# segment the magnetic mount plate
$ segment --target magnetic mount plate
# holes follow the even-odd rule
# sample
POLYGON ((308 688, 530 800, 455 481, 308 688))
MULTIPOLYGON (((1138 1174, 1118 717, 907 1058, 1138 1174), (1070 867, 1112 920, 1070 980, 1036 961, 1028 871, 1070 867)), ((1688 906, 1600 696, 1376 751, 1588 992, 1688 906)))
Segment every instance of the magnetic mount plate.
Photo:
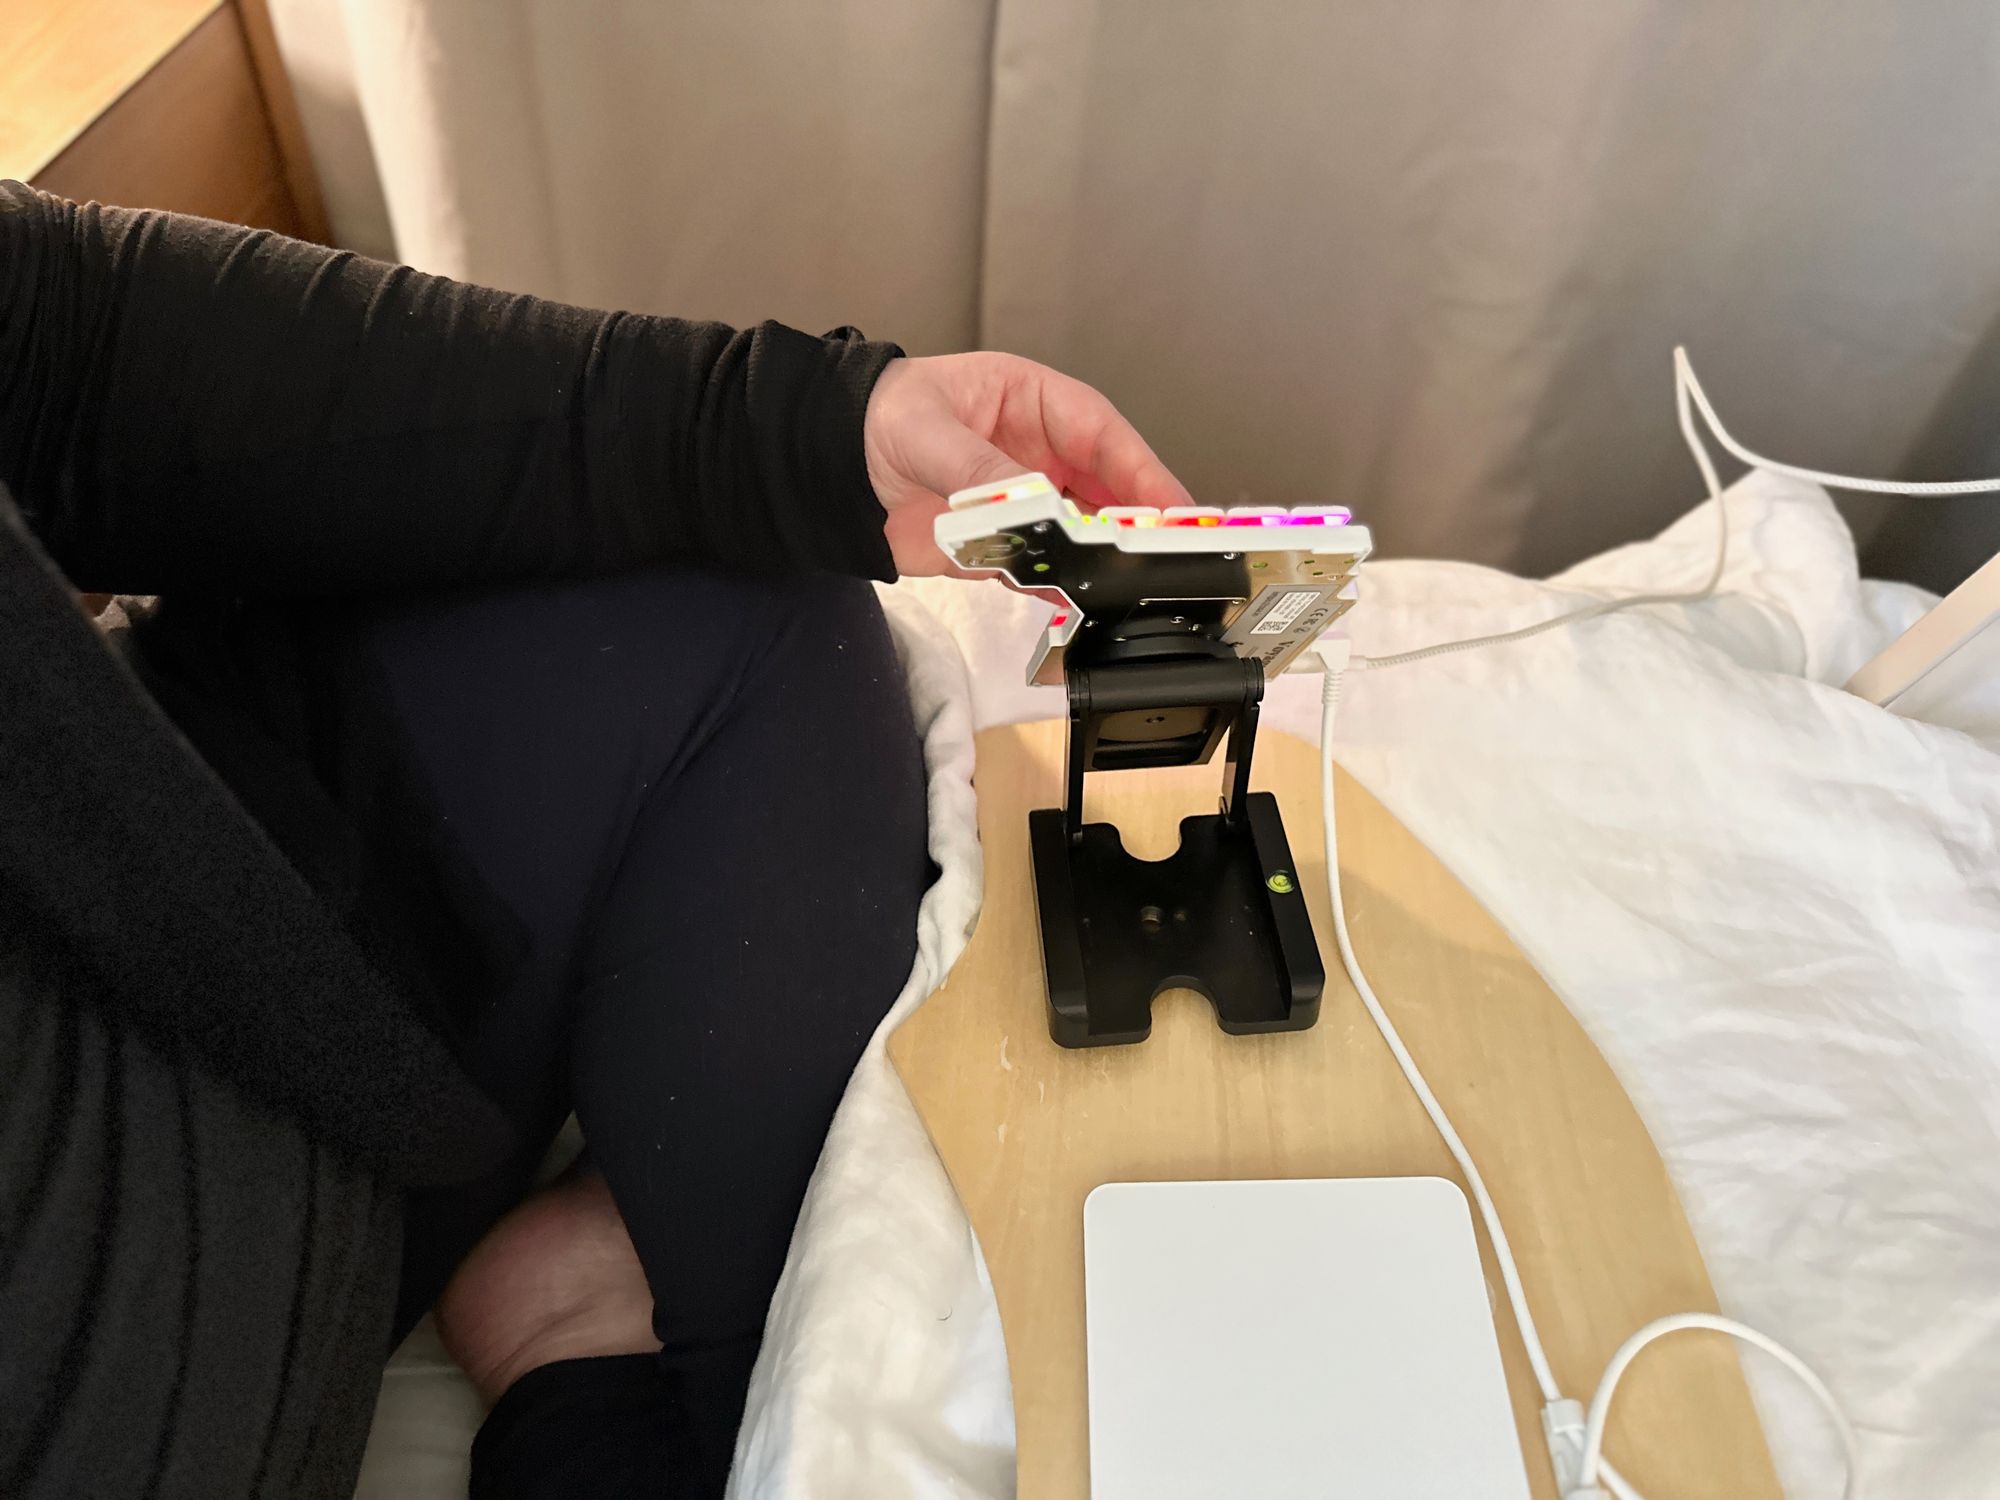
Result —
POLYGON ((1179 631, 1224 642, 1240 657, 1261 661, 1269 677, 1282 671, 1355 602, 1354 573, 1373 546, 1369 532, 1336 507, 1283 511, 1262 508, 1157 510, 1120 506, 1086 514, 1038 474, 958 493, 935 527, 938 543, 961 567, 998 576, 1019 589, 1055 590, 1067 603, 1056 611, 1031 655, 1026 676, 1031 684, 1060 685, 1067 660, 1101 642, 1179 631))

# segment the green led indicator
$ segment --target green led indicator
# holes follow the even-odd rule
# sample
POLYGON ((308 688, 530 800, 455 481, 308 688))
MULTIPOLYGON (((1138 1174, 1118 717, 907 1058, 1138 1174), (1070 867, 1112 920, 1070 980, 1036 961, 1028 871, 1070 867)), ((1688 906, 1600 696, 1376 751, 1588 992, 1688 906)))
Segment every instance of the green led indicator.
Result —
POLYGON ((1037 573, 1045 573, 1051 570, 1051 564, 1045 561, 1033 563, 1033 571, 1037 573))
POLYGON ((1295 889, 1295 883, 1289 872, 1283 871, 1277 871, 1267 878, 1267 887, 1273 892, 1279 894, 1291 894, 1295 889))

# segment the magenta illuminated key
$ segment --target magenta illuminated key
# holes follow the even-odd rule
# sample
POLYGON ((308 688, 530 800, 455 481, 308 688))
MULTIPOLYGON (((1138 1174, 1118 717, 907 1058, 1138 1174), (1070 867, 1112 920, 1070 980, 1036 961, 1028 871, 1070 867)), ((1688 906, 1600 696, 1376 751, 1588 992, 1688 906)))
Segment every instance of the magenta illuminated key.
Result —
POLYGON ((1233 507, 1226 513, 1222 524, 1229 527, 1252 526, 1275 526, 1283 524, 1285 512, 1280 509, 1264 507, 1233 507))

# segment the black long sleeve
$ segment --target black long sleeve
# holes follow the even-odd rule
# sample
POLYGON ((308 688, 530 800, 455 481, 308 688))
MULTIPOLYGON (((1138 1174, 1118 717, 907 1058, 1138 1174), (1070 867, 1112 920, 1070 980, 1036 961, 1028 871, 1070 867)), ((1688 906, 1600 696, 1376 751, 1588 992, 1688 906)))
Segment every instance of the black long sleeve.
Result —
POLYGON ((0 182, 0 473, 50 552, 81 589, 110 592, 359 593, 609 572, 667 560, 890 577, 893 571, 862 453, 861 422, 875 378, 898 350, 841 333, 818 339, 769 322, 753 330, 573 307, 485 290, 254 231, 168 214, 76 205, 0 182))

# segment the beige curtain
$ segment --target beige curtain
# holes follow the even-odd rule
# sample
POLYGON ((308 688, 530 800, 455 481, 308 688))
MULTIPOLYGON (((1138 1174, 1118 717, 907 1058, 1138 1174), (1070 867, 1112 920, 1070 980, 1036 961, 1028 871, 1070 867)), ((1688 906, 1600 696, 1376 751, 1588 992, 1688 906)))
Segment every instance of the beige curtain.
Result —
POLYGON ((2000 8, 1989 4, 1826 4, 1819 0, 1466 3, 1178 4, 1010 0, 1000 6, 982 336, 1060 364, 1114 391, 1207 498, 1350 503, 1394 552, 1461 556, 1540 572, 1642 534, 1688 506, 1699 484, 1672 427, 1670 349, 1687 342, 1713 398, 1752 446, 1845 472, 1895 471, 2000 311, 2000 8))
POLYGON ((964 348, 975 341, 991 6, 916 0, 706 0, 702 3, 627 0, 345 0, 360 96, 401 256, 424 268, 586 303, 746 322, 772 317, 819 332, 846 322, 918 349, 964 348))
MULTIPOLYGON (((1461 556, 1537 572, 1646 533, 1691 503, 1698 483, 1672 429, 1669 350, 1685 341, 1726 417, 1752 445, 1797 461, 1858 472, 1992 472, 2000 455, 2000 5, 1979 0, 964 0, 340 0, 399 251, 417 264, 589 302, 820 327, 851 321, 921 352, 978 345, 1014 349, 1072 370, 1112 393, 1207 501, 1350 503, 1392 553, 1461 556)), ((1901 509, 1876 554, 1936 585, 2000 546, 2000 505, 1901 509)))

